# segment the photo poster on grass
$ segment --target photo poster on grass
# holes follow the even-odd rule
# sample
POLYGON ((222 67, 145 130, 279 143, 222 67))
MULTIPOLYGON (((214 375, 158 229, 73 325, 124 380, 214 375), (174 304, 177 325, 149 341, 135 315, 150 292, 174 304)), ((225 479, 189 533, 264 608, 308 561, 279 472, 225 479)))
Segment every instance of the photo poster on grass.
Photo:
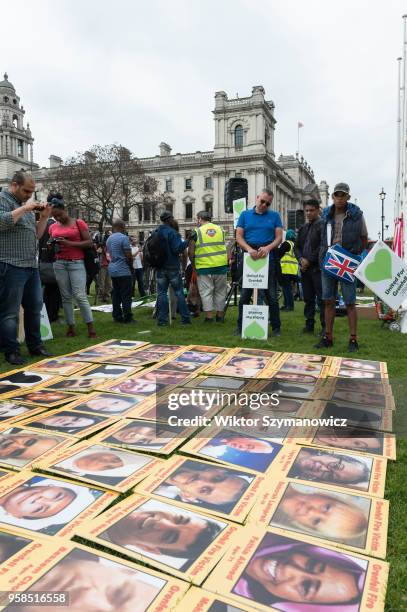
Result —
POLYGON ((238 220, 241 213, 242 212, 247 209, 247 203, 246 198, 238 198, 240 199, 233 200, 233 225, 234 229, 236 229, 238 220))
POLYGON ((407 298, 407 263, 399 257, 383 242, 379 240, 357 268, 354 275, 386 304, 392 309, 397 310, 407 298))
POLYGON ((266 340, 268 335, 268 330, 269 308, 267 305, 244 305, 243 308, 242 333, 242 338, 245 339, 266 340))
POLYGON ((244 253, 244 259, 242 283, 243 288, 263 289, 267 289, 268 285, 269 257, 265 257, 257 259, 253 259, 248 253, 244 253))

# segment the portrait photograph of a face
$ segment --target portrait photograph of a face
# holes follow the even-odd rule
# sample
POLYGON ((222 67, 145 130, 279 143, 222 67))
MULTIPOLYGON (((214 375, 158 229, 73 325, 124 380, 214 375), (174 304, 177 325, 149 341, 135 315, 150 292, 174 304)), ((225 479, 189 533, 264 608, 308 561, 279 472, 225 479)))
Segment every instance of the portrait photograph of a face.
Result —
POLYGON ((132 411, 142 402, 146 400, 145 396, 141 395, 133 395, 133 396, 121 394, 94 392, 69 404, 66 408, 70 410, 75 410, 108 416, 123 415, 132 411))
POLYGON ((302 384, 306 385, 315 386, 318 382, 318 376, 306 373, 300 372, 290 372, 284 371, 281 368, 270 373, 269 378, 274 378, 279 381, 283 381, 288 382, 294 384, 302 384))
POLYGON ((304 353, 284 353, 282 360, 281 358, 281 363, 285 363, 290 362, 294 363, 299 362, 307 363, 320 364, 324 366, 329 365, 331 362, 332 358, 327 356, 304 353))
POLYGON ((395 410, 395 405, 393 397, 389 395, 381 395, 373 393, 360 392, 352 391, 349 389, 334 388, 329 399, 338 402, 343 402, 349 405, 358 404, 368 408, 378 408, 382 410, 395 410))
POLYGON ((318 415, 322 418, 345 419, 352 426, 361 427, 367 429, 392 432, 393 428, 392 417, 393 414, 391 410, 382 410, 379 408, 370 407, 356 404, 351 405, 350 403, 335 401, 329 401, 321 405, 322 412, 318 415))
POLYGON ((377 361, 336 357, 332 361, 331 371, 334 373, 336 369, 350 369, 359 371, 374 372, 378 373, 383 374, 387 377, 387 364, 384 362, 377 361))
POLYGON ((122 554, 149 564, 158 569, 200 585, 230 546, 233 537, 240 528, 226 521, 192 510, 181 508, 168 502, 133 494, 87 525, 83 532, 79 530, 79 534, 87 532, 87 537, 122 554))
POLYGON ((142 481, 137 489, 141 493, 163 499, 169 499, 180 505, 192 508, 199 508, 207 513, 225 517, 239 523, 243 523, 253 504, 261 486, 264 481, 264 477, 246 471, 197 460, 173 456, 150 477, 142 481))
POLYGON ((33 466, 40 458, 48 456, 54 450, 72 445, 72 440, 62 435, 49 433, 41 433, 35 430, 21 427, 12 427, 0 430, 0 465, 19 470, 33 466))
POLYGON ((189 362, 199 364, 209 364, 214 362, 219 359, 219 354, 197 351, 187 350, 183 352, 176 358, 178 362, 189 362))
POLYGON ((55 382, 47 385, 47 389, 65 391, 69 391, 73 393, 86 393, 97 390, 99 388, 103 388, 104 383, 110 382, 111 378, 107 376, 103 377, 99 376, 92 377, 63 377, 55 382))
MULTIPOLYGON (((113 610, 119 612, 144 612, 169 608, 173 609, 188 588, 187 583, 106 553, 81 545, 62 541, 59 547, 53 546, 46 553, 31 555, 28 568, 21 563, 20 573, 12 582, 13 589, 27 596, 44 592, 57 595, 63 588, 63 592, 69 602, 68 609, 82 611, 95 609, 102 610, 113 610)), ((35 612, 37 606, 28 604, 23 606, 10 604, 7 608, 9 612, 24 609, 25 612, 35 612)), ((52 610, 62 606, 56 603, 55 607, 45 606, 52 610)))
POLYGON ((343 378, 335 377, 331 377, 334 385, 337 390, 346 390, 365 393, 373 393, 379 395, 388 395, 392 396, 392 391, 387 379, 383 379, 380 381, 343 378))
MULTIPOLYGON (((151 377, 139 376, 140 377, 129 378, 116 382, 111 381, 104 386, 104 390, 108 390, 115 393, 121 393, 133 395, 143 395, 147 397, 152 395, 161 393, 166 387, 166 383, 159 381, 157 381, 155 377, 151 377)), ((176 384, 173 378, 171 378, 172 384, 176 384)))
POLYGON ((97 440, 107 444, 130 449, 131 450, 143 450, 149 453, 156 453, 165 455, 170 453, 182 444, 196 431, 197 427, 182 427, 170 426, 160 423, 137 419, 122 419, 105 430, 96 436, 97 440))
POLYGON ((384 602, 388 572, 388 564, 356 553, 351 553, 323 544, 310 543, 300 536, 289 537, 272 531, 266 534, 261 530, 242 533, 242 538, 225 556, 205 583, 205 587, 212 592, 222 592, 246 610, 246 605, 253 605, 258 610, 277 610, 295 612, 303 612, 307 610, 314 612, 342 612, 346 610, 357 612, 370 609, 370 602, 375 602, 373 609, 377 611, 384 609, 384 602))
POLYGON ((386 458, 359 455, 346 451, 322 449, 314 447, 302 447, 286 445, 276 461, 275 465, 280 472, 282 478, 305 482, 321 483, 326 487, 360 492, 375 497, 384 497, 384 492, 387 464, 386 458))
POLYGON ((76 394, 60 391, 56 391, 46 388, 44 389, 29 390, 21 393, 13 395, 13 401, 17 402, 30 404, 35 406, 54 407, 69 403, 78 398, 78 394, 76 394))
POLYGON ((305 436, 298 442, 307 444, 309 443, 313 446, 343 449, 369 455, 380 456, 395 460, 396 458, 396 444, 394 434, 348 426, 344 430, 338 427, 322 427, 310 429, 310 433, 309 437, 305 436))
POLYGON ((362 553, 385 559, 389 501, 332 489, 328 490, 321 486, 280 480, 268 488, 253 507, 248 519, 251 523, 298 533, 316 540, 321 540, 362 553))
POLYGON ((333 372, 333 375, 339 378, 345 378, 355 380, 366 380, 379 381, 383 378, 386 378, 385 375, 378 372, 365 370, 361 370, 351 369, 340 367, 337 372, 333 372))
POLYGON ((107 416, 102 416, 83 412, 60 409, 51 411, 23 421, 21 425, 27 426, 31 428, 58 432, 78 438, 84 437, 117 421, 117 417, 107 416))
POLYGON ((151 357, 140 355, 138 352, 128 351, 126 353, 115 356, 112 356, 104 359, 104 363, 109 364, 115 364, 133 366, 141 366, 153 363, 156 360, 152 360, 151 357))
POLYGON ((212 460, 219 463, 236 466, 258 473, 266 473, 271 467, 274 460, 282 448, 282 444, 270 441, 259 437, 255 437, 247 433, 242 433, 228 428, 210 427, 203 432, 200 437, 195 437, 183 446, 183 452, 212 460))
POLYGON ((155 372, 176 372, 193 373, 203 368, 201 364, 179 361, 175 360, 168 361, 161 365, 160 364, 156 367, 155 372))
POLYGON ((74 361, 67 357, 60 357, 52 359, 47 359, 36 363, 27 369, 28 370, 33 369, 38 372, 55 373, 55 376, 70 376, 77 373, 82 370, 89 367, 89 362, 83 361, 84 362, 74 361))
MULTIPOLYGON (((185 348, 181 345, 176 345, 154 344, 150 344, 140 350, 147 353, 159 353, 162 355, 174 354, 185 348)), ((139 352, 141 351, 136 351, 139 352)))
POLYGON ((260 357, 249 355, 239 355, 228 356, 215 365, 206 369, 206 372, 225 377, 229 377, 254 378, 259 377, 265 370, 268 364, 268 359, 264 357, 260 357))
POLYGON ((137 416, 143 419, 162 422, 172 427, 174 425, 184 426, 195 425, 190 420, 199 417, 211 417, 222 409, 222 405, 216 403, 216 399, 211 405, 197 401, 189 400, 190 391, 182 388, 176 387, 169 393, 161 396, 155 400, 153 398, 148 405, 142 405, 137 411, 137 416), (173 420, 175 416, 177 421, 173 420))
POLYGON ((116 498, 117 494, 89 487, 58 478, 33 474, 29 472, 24 472, 17 476, 0 483, 0 526, 9 525, 22 530, 47 535, 56 535, 63 537, 73 534, 80 521, 79 517, 88 519, 97 514, 116 498), (86 516, 82 515, 86 509, 86 516))
POLYGON ((104 346, 116 350, 129 351, 133 351, 141 347, 149 345, 146 341, 123 340, 114 339, 104 342, 98 346, 104 346))
POLYGON ((12 399, 0 401, 0 424, 3 425, 7 423, 13 423, 44 411, 47 408, 43 406, 37 406, 27 403, 18 403, 12 399))
POLYGON ((62 449, 61 452, 57 451, 39 463, 37 467, 41 470, 66 476, 103 487, 113 491, 124 492, 134 486, 158 467, 160 461, 152 457, 138 453, 116 448, 105 444, 96 444, 89 440, 78 444, 68 449, 62 449))
POLYGON ((269 380, 260 380, 252 381, 250 388, 251 391, 258 391, 272 393, 276 393, 282 397, 305 399, 318 399, 319 395, 317 392, 318 385, 313 385, 287 382, 276 378, 269 380))

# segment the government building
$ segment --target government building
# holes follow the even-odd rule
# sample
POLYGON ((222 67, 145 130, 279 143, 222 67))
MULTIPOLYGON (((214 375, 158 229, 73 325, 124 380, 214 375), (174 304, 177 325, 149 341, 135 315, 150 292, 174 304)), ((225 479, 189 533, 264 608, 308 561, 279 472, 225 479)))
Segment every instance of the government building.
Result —
MULTIPOLYGON (((196 151, 192 153, 173 153, 170 144, 161 142, 157 156, 138 159, 147 174, 158 181, 158 190, 165 207, 172 211, 180 226, 180 232, 184 237, 195 225, 196 215, 199 210, 212 210, 213 221, 222 225, 231 236, 233 232, 232 215, 225 212, 224 200, 225 184, 231 178, 239 176, 248 180, 248 205, 254 204, 256 195, 266 186, 274 191, 273 208, 280 213, 285 227, 295 227, 303 218, 294 211, 302 211, 302 201, 311 196, 320 198, 322 207, 326 205, 328 198, 328 186, 324 180, 317 184, 311 166, 300 155, 282 155, 275 159, 274 139, 276 123, 274 102, 265 98, 265 89, 261 86, 253 86, 251 96, 230 98, 223 90, 215 93, 213 116, 214 126, 214 149, 210 151, 196 151)), ((63 161, 56 155, 50 155, 48 168, 41 168, 34 162, 33 147, 34 141, 29 124, 24 125, 25 111, 13 85, 6 74, 0 84, 0 187, 7 187, 14 172, 23 169, 32 173, 36 181, 38 199, 45 199, 47 194, 43 183, 51 173, 63 161)), ((132 210, 128 219, 129 233, 143 240, 158 223, 158 217, 146 198, 146 205, 132 210)))

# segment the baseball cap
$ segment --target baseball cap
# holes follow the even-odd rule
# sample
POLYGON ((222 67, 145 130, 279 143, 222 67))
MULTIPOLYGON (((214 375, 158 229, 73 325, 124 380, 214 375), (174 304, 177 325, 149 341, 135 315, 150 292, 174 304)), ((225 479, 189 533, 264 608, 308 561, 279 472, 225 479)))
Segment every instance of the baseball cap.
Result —
POLYGON ((333 193, 340 192, 341 192, 345 193, 349 195, 350 193, 350 189, 348 184, 343 182, 339 182, 341 183, 337 183, 334 188, 333 193))
POLYGON ((160 216, 160 220, 163 222, 167 221, 173 218, 173 215, 168 211, 164 211, 160 216))

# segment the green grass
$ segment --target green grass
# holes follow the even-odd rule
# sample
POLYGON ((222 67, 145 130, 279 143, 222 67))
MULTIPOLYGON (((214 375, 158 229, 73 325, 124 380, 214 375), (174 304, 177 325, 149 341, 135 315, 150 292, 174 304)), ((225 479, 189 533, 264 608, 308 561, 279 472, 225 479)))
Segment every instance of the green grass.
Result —
MULTIPOLYGON (((88 340, 85 325, 78 323, 78 336, 74 338, 65 338, 65 325, 53 324, 54 341, 47 342, 47 347, 53 355, 67 353, 111 338, 132 339, 140 339, 156 343, 177 344, 203 344, 229 347, 242 346, 265 348, 270 350, 315 353, 343 356, 347 355, 348 330, 346 318, 337 318, 335 325, 334 348, 329 351, 318 350, 313 347, 318 338, 300 333, 303 327, 302 304, 297 303, 295 312, 282 313, 282 334, 280 338, 271 338, 266 341, 244 341, 233 335, 237 316, 236 308, 232 307, 228 310, 225 324, 203 325, 203 317, 194 319, 191 326, 181 326, 179 319, 169 327, 159 328, 151 317, 152 310, 144 307, 135 311, 137 325, 131 326, 121 325, 113 323, 110 314, 95 313, 95 325, 98 335, 97 340, 88 340), (145 330, 150 332, 144 334, 138 333, 145 330)), ((387 558, 390 563, 390 577, 386 601, 386 611, 399 612, 407 609, 407 443, 400 434, 397 445, 397 462, 389 462, 386 485, 386 498, 390 500, 390 518, 388 540, 388 554, 387 558)), ((398 409, 396 423, 407 409, 406 394, 407 364, 407 337, 399 333, 391 332, 377 321, 361 320, 359 327, 360 358, 386 361, 398 409)), ((0 365, 0 372, 12 369, 3 361, 0 365)))

